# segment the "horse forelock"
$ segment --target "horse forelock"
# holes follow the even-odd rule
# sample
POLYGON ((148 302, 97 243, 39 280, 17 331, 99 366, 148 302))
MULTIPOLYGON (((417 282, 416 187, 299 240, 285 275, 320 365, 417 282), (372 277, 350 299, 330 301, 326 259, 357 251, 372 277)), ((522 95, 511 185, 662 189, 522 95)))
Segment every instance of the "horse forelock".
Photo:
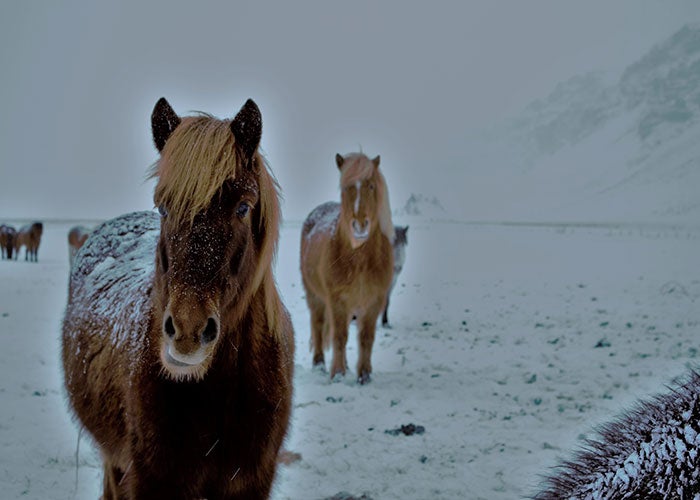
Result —
POLYGON ((220 120, 206 114, 185 117, 168 139, 161 153, 161 157, 153 166, 150 176, 158 179, 154 196, 155 205, 164 205, 169 217, 181 222, 193 222, 196 215, 207 207, 226 180, 237 178, 238 160, 234 147, 235 139, 230 127, 230 120, 220 120))
POLYGON ((394 242, 395 232, 391 216, 391 211, 387 183, 379 167, 375 167, 372 161, 365 155, 361 153, 354 153, 346 156, 341 171, 340 185, 341 189, 356 184, 357 182, 373 178, 377 186, 378 206, 377 213, 382 233, 388 238, 390 242, 394 242))

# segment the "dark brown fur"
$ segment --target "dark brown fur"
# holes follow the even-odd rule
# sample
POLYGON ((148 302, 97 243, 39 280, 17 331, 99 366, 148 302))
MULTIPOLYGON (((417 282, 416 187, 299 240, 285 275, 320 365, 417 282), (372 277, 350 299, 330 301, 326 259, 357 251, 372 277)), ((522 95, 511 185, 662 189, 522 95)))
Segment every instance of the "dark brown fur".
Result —
POLYGON ((178 118, 163 98, 155 107, 152 120, 154 140, 162 155, 153 172, 158 179, 154 201, 161 209, 161 220, 151 212, 131 214, 104 223, 88 239, 72 271, 63 330, 63 362, 69 399, 76 415, 94 439, 104 456, 104 499, 261 499, 268 498, 276 468, 276 459, 288 426, 291 408, 294 342, 290 318, 280 299, 271 270, 278 237, 279 209, 276 184, 257 150, 261 124, 258 107, 249 100, 232 122, 205 116, 178 118))
POLYGON ((4 225, 0 225, 0 251, 3 259, 12 259, 13 255, 14 248, 14 244, 17 234, 17 232, 15 228, 11 226, 2 224, 4 225))
POLYGON ((330 373, 331 378, 347 371, 346 348, 349 325, 354 316, 357 320, 359 351, 357 370, 358 381, 362 384, 369 382, 372 370, 371 357, 377 319, 384 307, 393 272, 393 255, 391 242, 393 233, 385 181, 379 170, 379 156, 372 161, 360 153, 344 157, 337 155, 336 162, 341 171, 341 203, 329 202, 314 209, 304 222, 301 238, 301 271, 311 318, 311 341, 314 365, 325 367, 324 350, 332 340, 333 356, 330 373), (356 228, 366 228, 368 223, 368 235, 358 240, 356 228))
POLYGON ((26 246, 25 253, 25 260, 36 262, 38 261, 38 249, 40 244, 43 231, 43 224, 40 222, 34 222, 33 224, 22 227, 17 233, 14 243, 15 261, 19 255, 19 251, 22 246, 26 246))

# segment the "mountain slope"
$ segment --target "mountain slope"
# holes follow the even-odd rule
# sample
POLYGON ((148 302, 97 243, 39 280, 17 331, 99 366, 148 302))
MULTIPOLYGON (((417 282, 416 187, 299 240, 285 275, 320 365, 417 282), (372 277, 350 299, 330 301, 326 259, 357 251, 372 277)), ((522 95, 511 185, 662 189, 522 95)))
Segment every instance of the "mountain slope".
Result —
POLYGON ((579 75, 557 85, 547 97, 531 102, 517 118, 490 131, 484 141, 470 144, 473 152, 463 178, 466 187, 467 209, 463 216, 470 218, 486 218, 696 223, 700 222, 700 25, 686 26, 628 66, 617 80, 610 82, 602 72, 579 75))

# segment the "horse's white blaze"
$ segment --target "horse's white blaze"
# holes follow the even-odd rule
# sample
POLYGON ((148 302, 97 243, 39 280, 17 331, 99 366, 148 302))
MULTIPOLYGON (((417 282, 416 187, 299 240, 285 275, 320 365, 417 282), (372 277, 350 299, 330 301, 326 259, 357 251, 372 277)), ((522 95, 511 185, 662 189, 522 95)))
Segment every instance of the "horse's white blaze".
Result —
POLYGON ((356 184, 356 197, 354 205, 354 213, 356 216, 359 210, 361 193, 361 181, 357 181, 356 184))

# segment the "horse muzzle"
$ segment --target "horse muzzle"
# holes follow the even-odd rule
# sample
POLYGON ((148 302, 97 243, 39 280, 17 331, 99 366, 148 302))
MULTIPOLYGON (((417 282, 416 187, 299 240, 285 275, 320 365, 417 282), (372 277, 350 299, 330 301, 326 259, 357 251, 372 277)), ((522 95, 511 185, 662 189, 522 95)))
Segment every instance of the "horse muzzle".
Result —
POLYGON ((201 378, 207 370, 219 334, 220 326, 218 316, 214 315, 207 317, 194 314, 188 310, 189 314, 174 314, 169 307, 165 313, 162 328, 160 359, 163 366, 170 376, 176 379, 187 378, 201 378))
POLYGON ((368 239, 370 232, 370 224, 369 219, 365 218, 364 224, 360 223, 357 219, 353 219, 352 224, 352 231, 354 239, 360 242, 364 242, 364 240, 368 239))

